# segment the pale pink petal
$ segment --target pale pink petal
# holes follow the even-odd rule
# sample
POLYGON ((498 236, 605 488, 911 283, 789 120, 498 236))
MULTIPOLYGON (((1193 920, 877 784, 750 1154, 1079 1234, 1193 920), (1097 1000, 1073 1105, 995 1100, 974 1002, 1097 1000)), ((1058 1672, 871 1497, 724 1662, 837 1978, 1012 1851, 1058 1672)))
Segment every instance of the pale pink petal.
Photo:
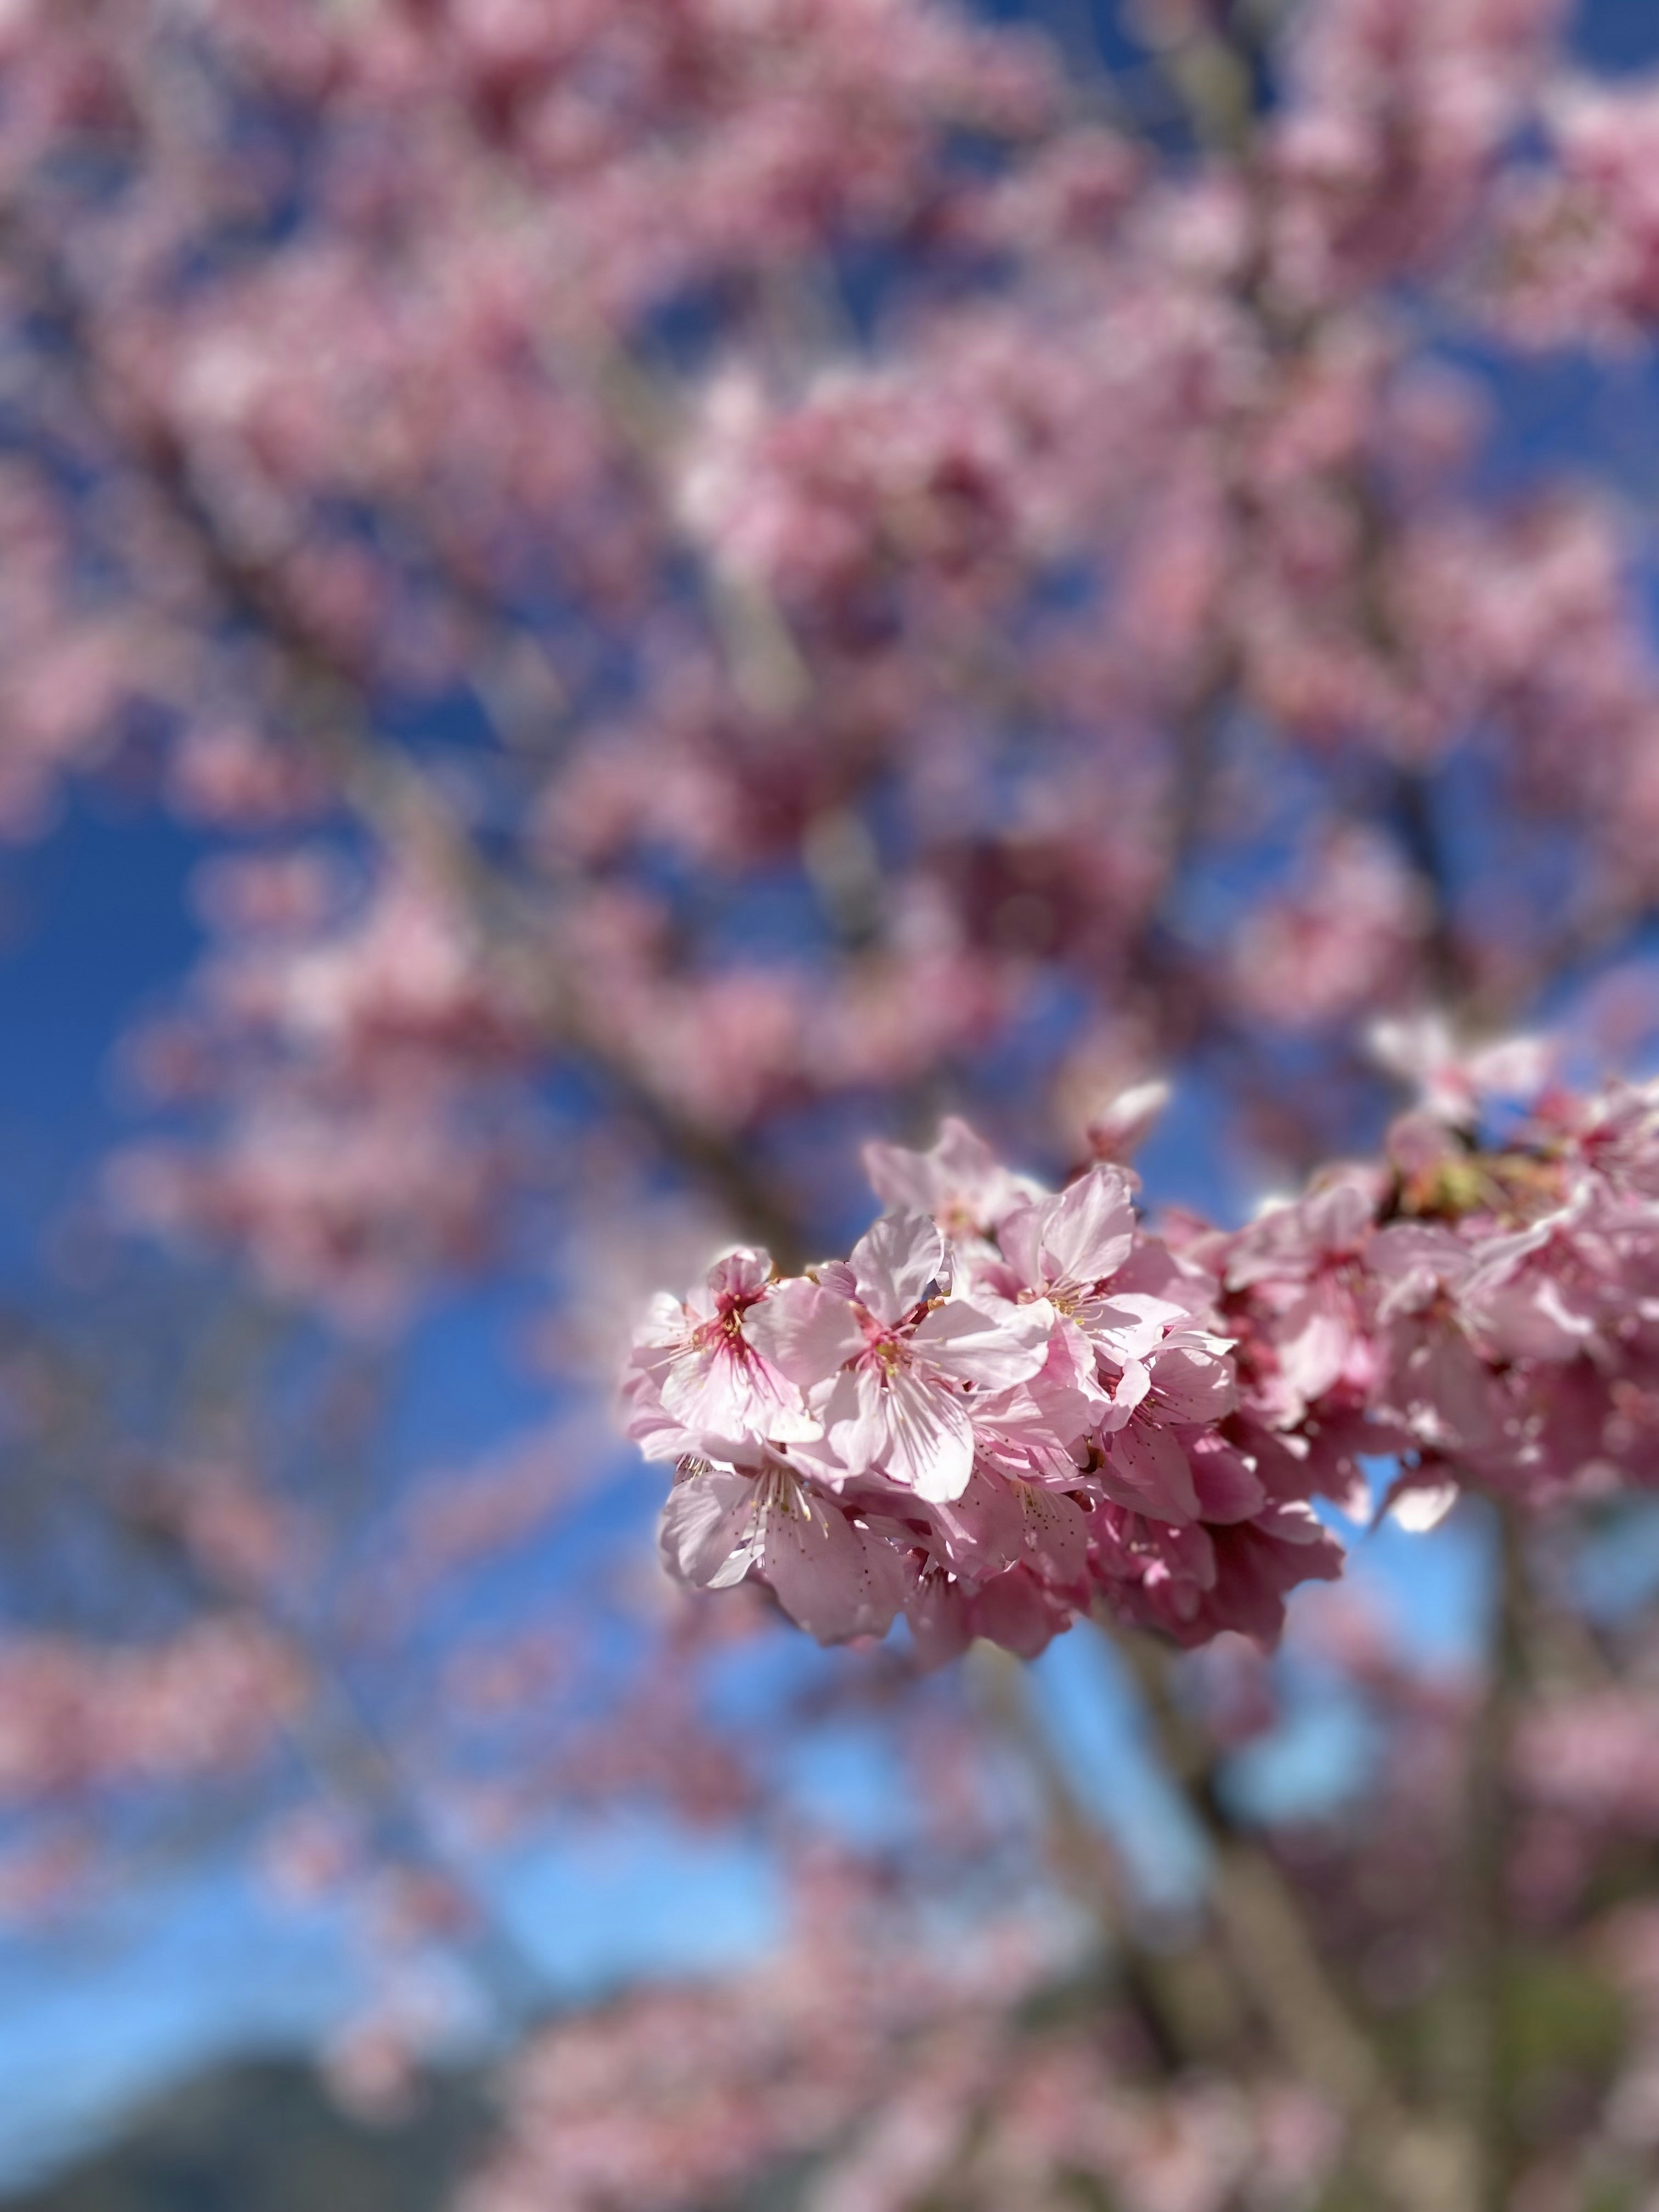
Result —
POLYGON ((1376 1194, 1368 1183, 1342 1177, 1311 1194, 1302 1209, 1305 1225, 1320 1249, 1328 1255, 1344 1255, 1356 1252, 1376 1219, 1376 1194))
POLYGON ((659 1521, 659 1548, 665 1565, 677 1578, 693 1586, 718 1589, 742 1581, 755 1554, 757 1480, 730 1468, 705 1465, 675 1485, 659 1521))
POLYGON ((1355 1327, 1351 1304, 1335 1285, 1319 1279, 1286 1315, 1273 1339, 1281 1372, 1291 1388, 1307 1401, 1319 1398, 1341 1377, 1352 1349, 1355 1327))
POLYGON ((890 1208, 933 1214, 942 1204, 975 1194, 1000 1171, 989 1146, 961 1118, 951 1116, 942 1121, 939 1139, 929 1152, 919 1152, 880 1141, 866 1145, 863 1156, 869 1180, 878 1196, 890 1208))
POLYGON ((932 1548, 954 1571, 977 1579, 1000 1571, 1020 1559, 1026 1534, 1019 1487, 976 1463, 968 1484, 957 1499, 934 1502, 927 1517, 938 1537, 932 1548))
POLYGON ((817 1265, 812 1272, 817 1282, 844 1300, 853 1301, 860 1295, 856 1274, 847 1261, 832 1260, 817 1265))
POLYGON ((1085 1135, 1096 1158, 1109 1162, 1126 1162, 1131 1159, 1163 1114, 1170 1096, 1170 1085, 1161 1079, 1141 1083, 1119 1094, 1090 1120, 1085 1135))
POLYGON ((1390 1389, 1395 1409, 1404 1415, 1416 1433, 1432 1445, 1471 1449, 1494 1444, 1502 1431, 1503 1416, 1497 1378, 1460 1329, 1450 1324, 1432 1325, 1397 1363, 1390 1389))
POLYGON ((750 1435, 783 1438, 811 1435, 816 1425, 804 1406, 799 1389, 760 1355, 722 1338, 675 1361, 661 1388, 664 1407, 688 1432, 709 1437, 738 1440, 750 1435))
POLYGON ((1047 1286, 1042 1258, 1042 1243, 1047 1207, 1054 1201, 1046 1200, 1018 1207, 1002 1222, 997 1240, 1008 1268, 1018 1285, 1032 1291, 1041 1291, 1047 1286))
POLYGON ((678 1458, 684 1449, 682 1427, 664 1409, 660 1390, 670 1356, 658 1346, 646 1346, 635 1348, 625 1368, 620 1394, 625 1417, 625 1431, 629 1439, 638 1443, 647 1459, 678 1458))
POLYGON ((807 1390, 828 1379, 864 1347, 864 1334, 856 1316, 846 1299, 815 1283, 794 1279, 780 1285, 748 1318, 746 1332, 760 1354, 782 1375, 807 1390))
POLYGON ((1038 1186, 1001 1165, 981 1139, 963 1121, 948 1116, 934 1148, 925 1154, 881 1143, 866 1146, 865 1160, 872 1186, 888 1207, 930 1214, 950 1237, 972 1241, 993 1231, 1011 1209, 1038 1192, 1038 1186))
POLYGON ((895 1324, 912 1312, 945 1270, 945 1243, 935 1223, 922 1214, 882 1216, 854 1247, 849 1259, 860 1300, 878 1321, 895 1324))
POLYGON ((1143 1358, 1160 1343, 1168 1329, 1190 1322, 1189 1310, 1163 1298, 1142 1293, 1121 1293, 1115 1288, 1108 1294, 1088 1301, 1078 1312, 1091 1340, 1113 1360, 1143 1358))
POLYGON ((866 1367, 843 1381, 823 1410, 832 1444, 854 1472, 866 1469, 884 1474, 925 1499, 947 1501, 960 1497, 969 1479, 973 1462, 973 1432, 961 1396, 950 1387, 902 1368, 890 1373, 866 1367), (845 1401, 845 1380, 852 1380, 856 1392, 856 1410, 849 1418, 836 1419, 845 1401))
POLYGON ((1593 1319, 1567 1305, 1559 1283, 1540 1273, 1507 1281, 1473 1277, 1464 1293, 1462 1306, 1475 1330, 1508 1357, 1559 1362, 1577 1357, 1595 1331, 1593 1319))
POLYGON ((909 1340, 914 1357, 954 1376, 988 1389, 1005 1389, 1034 1376, 1044 1365, 1052 1328, 1051 1309, 1010 1308, 1000 1319, 993 1317, 961 1301, 952 1300, 927 1314, 909 1340))
POLYGON ((1151 1394, 1152 1380, 1149 1368, 1141 1361, 1129 1361, 1116 1379, 1109 1404, 1101 1418, 1102 1434, 1119 1431, 1151 1394))
POLYGON ((756 1565, 790 1617, 822 1644, 884 1634, 903 1601, 911 1579, 904 1559, 890 1546, 853 1525, 840 1508, 799 1488, 780 1486, 762 1513, 756 1565))
POLYGON ((1447 1517, 1462 1496, 1459 1484, 1441 1475, 1412 1468, 1402 1474, 1390 1488, 1378 1516, 1391 1516, 1403 1531, 1415 1534, 1430 1533, 1447 1517))
POLYGON ((1101 1380, 1094 1347, 1075 1322, 1063 1318, 1051 1334, 1044 1364, 1028 1387, 1060 1434, 1069 1439, 1076 1437, 1112 1401, 1112 1396, 1101 1380), (1077 1426, 1069 1425, 1075 1416, 1080 1416, 1077 1426))
MULTIPOLYGON (((994 1395, 973 1394, 969 1401, 969 1417, 983 1449, 1011 1474, 1037 1470, 1057 1480, 1073 1474, 1073 1449, 1097 1426, 1109 1400, 1096 1377, 1092 1351, 1070 1322, 1060 1321, 1048 1341, 1043 1366, 1029 1380, 994 1395)), ((1041 1301, 1032 1310, 1048 1315, 1054 1310, 1041 1301)))
POLYGON ((1043 1202, 1048 1212, 1042 1239, 1050 1280, 1084 1284, 1099 1281, 1114 1274, 1127 1258, 1133 1245, 1134 1220, 1128 1182, 1120 1169, 1103 1164, 1091 1169, 1054 1200, 1043 1202))
POLYGON ((1087 1570, 1091 1516, 1064 1492, 1021 1484, 1019 1495, 1024 1518, 1024 1548, 1029 1559, 1048 1581, 1066 1586, 1080 1583, 1087 1570))
POLYGON ((770 1255, 764 1249, 738 1247, 715 1261, 708 1272, 708 1290, 713 1299, 722 1296, 751 1300, 759 1298, 764 1292, 771 1276, 772 1264, 770 1255))
POLYGON ((1148 1364, 1153 1392, 1165 1417, 1183 1422, 1210 1424, 1221 1420, 1237 1403, 1237 1384, 1231 1368, 1224 1358, 1178 1345, 1152 1355, 1148 1364))
POLYGON ((677 1343, 686 1333, 685 1309, 680 1301, 666 1291, 653 1293, 633 1342, 640 1349, 661 1348, 677 1343))
POLYGON ((1114 1435, 1108 1455, 1109 1488, 1138 1511, 1158 1520, 1182 1523, 1200 1518, 1199 1502, 1190 1468, 1182 1447, 1170 1431, 1140 1418, 1114 1435))

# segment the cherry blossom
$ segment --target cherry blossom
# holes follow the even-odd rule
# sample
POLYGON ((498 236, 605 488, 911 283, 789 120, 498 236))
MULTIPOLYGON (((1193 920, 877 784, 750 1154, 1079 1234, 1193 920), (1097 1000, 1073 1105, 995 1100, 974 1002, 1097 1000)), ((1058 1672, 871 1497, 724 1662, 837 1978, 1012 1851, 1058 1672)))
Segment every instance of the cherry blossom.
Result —
POLYGON ((714 1439, 743 1441, 756 1434, 785 1441, 819 1433, 797 1387, 767 1356, 750 1332, 760 1326, 771 1294, 772 1261, 763 1250, 738 1249, 714 1264, 702 1289, 683 1306, 664 1295, 639 1341, 631 1384, 635 1407, 635 1426, 660 1413, 663 1425, 650 1438, 649 1456, 672 1457, 714 1439))
POLYGON ((1659 668, 1634 404, 1659 330, 1655 88, 1595 73, 1561 0, 1137 0, 1096 52, 1090 9, 924 0, 138 0, 0 5, 3 834, 66 842, 20 876, 108 950, 88 852, 144 823, 201 938, 114 1049, 115 1109, 139 1123, 4 1320, 0 1417, 11 1466, 0 1689, 1 1899, 54 1913, 121 1861, 308 1807, 331 1902, 371 1959, 369 2009, 332 2052, 341 2094, 399 2096, 450 2016, 421 1993, 436 1954, 489 1990, 506 2036, 547 2006, 501 1972, 497 1852, 644 1811, 787 1858, 814 1820, 792 1780, 842 1722, 905 1777, 860 1903, 704 1991, 645 1990, 531 2033, 476 2202, 665 2209, 787 2185, 811 2212, 1056 2205, 1085 2193, 1139 2212, 1307 2212, 1322 2192, 1408 2212, 1644 2202, 1654 2140, 1651 1937, 1634 1895, 1652 1844, 1650 1642, 1578 1588, 1598 1540, 1632 1574, 1659 1459, 1659 1096, 1641 1071, 1658 1039, 1659 668), (1176 1926, 1153 1916, 1070 1750, 1045 1759, 1051 1676, 961 1656, 978 1642, 1031 1661, 1076 1626, 1066 1663, 1118 1668, 1207 1872, 1176 1926), (1429 1674, 1317 1583, 1370 1588, 1360 1524, 1382 1507, 1422 1537, 1449 1513, 1493 1567, 1490 1653, 1429 1674), (428 1400, 502 1312, 557 1409, 505 1443, 413 1468, 428 1400), (1318 1678, 1367 1747, 1337 1806, 1266 1812, 1247 1769, 1318 1678), (965 1934, 1028 1896, 1065 1958, 971 1978, 965 1934), (1595 2061, 1556 2039, 1619 1981, 1627 2002, 1595 2061), (629 1339, 621 1417, 648 1469, 621 1481, 607 1386, 629 1339), (656 1568, 632 1508, 672 1470, 656 1568), (848 1250, 860 1146, 884 1217, 848 1250))
POLYGON ((886 1190, 931 1198, 961 1231, 954 1246, 926 1215, 888 1213, 840 1261, 773 1284, 762 1255, 742 1252, 718 1264, 695 1308, 663 1297, 634 1355, 626 1391, 631 1433, 651 1457, 681 1456, 660 1540, 670 1572, 698 1588, 764 1582, 788 1615, 823 1641, 884 1633, 902 1608, 919 1649, 935 1663, 981 1636, 1030 1657, 1097 1601, 1196 1641, 1228 1625, 1273 1643, 1291 1587, 1337 1571, 1340 1554, 1306 1511, 1285 1449, 1269 1483, 1248 1448, 1224 1433, 1237 1401, 1229 1340, 1212 1326, 1215 1283, 1139 1229, 1124 1170, 1097 1163, 1061 1193, 1030 1194, 959 1121, 930 1154, 875 1147, 872 1171, 886 1190))
POLYGON ((823 1643, 885 1633, 900 1606, 905 1579, 902 1557, 843 1510, 836 1500, 811 1488, 780 1458, 726 1468, 695 1460, 681 1462, 673 1496, 663 1516, 662 1554, 673 1572, 695 1587, 727 1588, 751 1571, 771 1589, 789 1617, 823 1643))
POLYGON ((1036 1371, 1044 1355, 1042 1329, 1018 1329, 942 1291, 941 1278, 949 1278, 945 1244, 938 1229, 921 1217, 896 1215, 880 1220, 855 1247, 848 1262, 827 1264, 816 1281, 787 1288, 767 1316, 767 1334, 780 1364, 805 1386, 832 1449, 852 1472, 878 1474, 925 1498, 946 1500, 961 1495, 970 1474, 974 1449, 971 1393, 1006 1387, 1036 1371))

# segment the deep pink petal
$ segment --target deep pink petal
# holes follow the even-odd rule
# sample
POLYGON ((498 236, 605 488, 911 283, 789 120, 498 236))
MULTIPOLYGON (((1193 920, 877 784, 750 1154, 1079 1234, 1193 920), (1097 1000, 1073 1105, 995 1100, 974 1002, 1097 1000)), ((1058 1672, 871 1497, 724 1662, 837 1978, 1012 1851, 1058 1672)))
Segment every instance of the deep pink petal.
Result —
POLYGON ((1248 1519, 1263 1510, 1268 1501, 1265 1486, 1244 1455, 1224 1438, 1211 1431, 1184 1438, 1183 1447, 1199 1503, 1200 1514, 1206 1522, 1230 1523, 1248 1519))
POLYGON ((1072 1608, 1044 1589, 1037 1577, 1022 1565, 992 1579, 968 1601, 968 1618, 975 1633, 1027 1660, 1037 1657, 1056 1634, 1071 1626, 1072 1608))
POLYGON ((960 1656, 973 1639, 966 1595, 960 1583, 937 1571, 925 1575, 906 1599, 904 1610, 921 1666, 931 1670, 960 1656))

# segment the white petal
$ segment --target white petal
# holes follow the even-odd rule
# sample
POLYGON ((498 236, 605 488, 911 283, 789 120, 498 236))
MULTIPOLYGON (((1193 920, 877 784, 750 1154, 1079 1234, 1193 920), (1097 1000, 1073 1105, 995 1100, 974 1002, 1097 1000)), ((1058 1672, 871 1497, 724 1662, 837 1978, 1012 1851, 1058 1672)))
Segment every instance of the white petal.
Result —
POLYGON ((890 1375, 866 1367, 855 1372, 856 1410, 850 1419, 837 1419, 848 1395, 841 1388, 823 1410, 832 1443, 853 1470, 880 1473, 927 1500, 950 1500, 961 1497, 972 1472, 973 1434, 963 1401, 949 1386, 903 1369, 890 1375))
POLYGON ((1430 1533, 1443 1522, 1456 1504, 1461 1494, 1459 1485, 1452 1480, 1432 1484, 1409 1484, 1398 1488, 1386 1509, 1403 1531, 1415 1534, 1430 1533))
POLYGON ((973 1432, 963 1400, 953 1391, 914 1371, 901 1371, 891 1378, 885 1393, 889 1441, 884 1469, 890 1479, 911 1487, 922 1499, 948 1501, 960 1497, 969 1480, 973 1462, 973 1432))

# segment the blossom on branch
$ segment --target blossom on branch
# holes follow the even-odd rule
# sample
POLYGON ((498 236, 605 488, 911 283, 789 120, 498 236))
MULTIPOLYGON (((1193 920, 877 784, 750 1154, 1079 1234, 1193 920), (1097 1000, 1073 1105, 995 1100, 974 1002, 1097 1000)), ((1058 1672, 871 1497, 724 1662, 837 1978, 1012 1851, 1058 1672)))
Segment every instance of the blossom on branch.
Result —
POLYGON ((933 1201, 959 1233, 953 1243, 926 1216, 900 1210, 880 1218, 850 1255, 781 1282, 767 1279, 761 1254, 740 1251, 717 1263, 695 1305, 660 1298, 636 1341, 625 1387, 630 1433, 653 1458, 680 1454, 675 1489, 663 1516, 662 1556, 678 1579, 705 1588, 764 1582, 789 1616, 824 1642, 884 1632, 902 1609, 922 1651, 937 1659, 981 1635, 1028 1656, 1097 1601, 1194 1641, 1230 1626, 1273 1642, 1295 1583, 1336 1571, 1337 1549, 1294 1499, 1258 1478, 1252 1459, 1223 1433, 1237 1397, 1231 1344, 1212 1325, 1215 1283, 1138 1225, 1126 1172, 1100 1163, 1059 1194, 1015 1181, 963 1123, 952 1122, 931 1155, 873 1147, 872 1167, 882 1188, 933 1201))

